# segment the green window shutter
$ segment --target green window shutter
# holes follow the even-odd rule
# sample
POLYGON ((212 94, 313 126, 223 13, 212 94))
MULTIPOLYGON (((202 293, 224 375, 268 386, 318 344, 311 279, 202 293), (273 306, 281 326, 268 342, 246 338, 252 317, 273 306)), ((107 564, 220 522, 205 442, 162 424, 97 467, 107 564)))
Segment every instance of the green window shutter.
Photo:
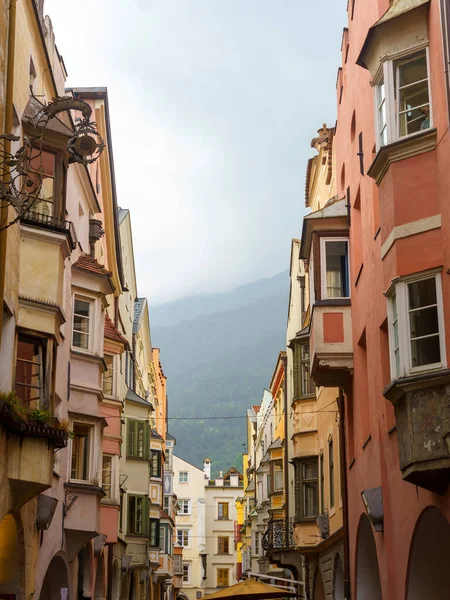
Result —
POLYGON ((148 422, 144 422, 144 458, 145 460, 149 460, 150 454, 150 427, 148 422))
POLYGON ((127 456, 132 458, 135 454, 134 449, 134 443, 136 435, 135 427, 136 423, 135 422, 128 419, 127 422, 127 456))
POLYGON ((143 535, 146 537, 150 536, 149 535, 149 500, 147 496, 146 496, 144 497, 143 498, 143 535))
POLYGON ((301 397, 301 390, 300 371, 301 351, 301 347, 298 343, 294 345, 293 358, 293 373, 294 395, 294 400, 295 400, 301 397))

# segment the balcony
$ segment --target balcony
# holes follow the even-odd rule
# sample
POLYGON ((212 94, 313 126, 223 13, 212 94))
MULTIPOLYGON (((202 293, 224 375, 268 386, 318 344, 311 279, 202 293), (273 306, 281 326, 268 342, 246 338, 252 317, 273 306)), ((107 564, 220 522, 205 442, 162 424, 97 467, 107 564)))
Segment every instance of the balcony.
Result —
POLYGON ((445 494, 450 480, 450 410, 449 399, 450 369, 425 373, 395 380, 384 390, 384 394, 393 404, 395 412, 400 464, 403 479, 412 484, 439 494, 445 494))
POLYGON ((282 519, 273 519, 269 522, 268 527, 262 538, 262 547, 267 554, 289 550, 293 550, 296 548, 296 544, 294 536, 294 518, 284 518, 282 519))
POLYGON ((353 350, 350 300, 343 299, 334 301, 324 301, 316 303, 313 308, 310 329, 311 376, 316 386, 337 387, 344 385, 348 377, 353 372, 353 350))
POLYGON ((24 214, 20 219, 22 224, 34 227, 37 227, 65 235, 72 251, 75 249, 78 241, 73 223, 62 218, 31 211, 24 214))

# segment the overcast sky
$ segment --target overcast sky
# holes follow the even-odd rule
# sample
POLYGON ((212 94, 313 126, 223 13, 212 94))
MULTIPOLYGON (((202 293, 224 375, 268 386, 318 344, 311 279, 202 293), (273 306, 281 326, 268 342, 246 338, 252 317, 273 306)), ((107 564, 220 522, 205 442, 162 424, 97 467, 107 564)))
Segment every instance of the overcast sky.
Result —
POLYGON ((336 117, 336 75, 340 60, 341 33, 346 21, 346 0, 128 0, 78 0, 76 5, 65 0, 45 0, 45 11, 53 21, 58 48, 69 72, 68 86, 108 86, 119 205, 131 209, 139 294, 148 297, 151 304, 158 304, 188 295, 229 290, 238 285, 274 275, 288 268, 291 237, 299 236, 304 211, 304 179, 307 159, 314 154, 309 142, 323 122, 333 125, 336 117))

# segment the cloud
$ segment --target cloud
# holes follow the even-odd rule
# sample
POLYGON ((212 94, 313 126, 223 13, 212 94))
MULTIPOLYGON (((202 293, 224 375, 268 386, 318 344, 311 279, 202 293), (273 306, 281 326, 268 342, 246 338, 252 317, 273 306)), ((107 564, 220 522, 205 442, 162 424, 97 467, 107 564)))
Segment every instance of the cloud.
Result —
POLYGON ((131 210, 139 293, 147 296, 152 305, 194 293, 221 291, 287 269, 291 237, 300 235, 306 159, 312 154, 308 143, 323 122, 335 122, 335 77, 340 58, 340 39, 345 16, 345 1, 317 0, 313 3, 296 0, 131 0, 126 4, 118 0, 79 0, 76 10, 59 0, 46 0, 45 9, 52 19, 58 46, 69 72, 68 86, 108 86, 110 100, 119 205, 131 210), (81 25, 88 16, 89 26, 81 25))

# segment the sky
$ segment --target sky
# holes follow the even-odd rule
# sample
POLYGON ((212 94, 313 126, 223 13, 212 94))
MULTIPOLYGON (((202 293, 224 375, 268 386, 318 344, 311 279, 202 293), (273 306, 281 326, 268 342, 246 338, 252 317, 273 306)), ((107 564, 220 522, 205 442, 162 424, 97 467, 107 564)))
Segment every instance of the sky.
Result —
POLYGON ((346 0, 129 0, 78 0, 76 5, 65 0, 45 0, 45 12, 52 19, 57 45, 68 71, 67 86, 107 86, 109 99, 119 207, 131 210, 139 295, 147 297, 154 306, 186 296, 227 291, 237 286, 271 276, 289 268, 291 237, 299 237, 304 209, 304 184, 307 159, 315 154, 309 143, 323 123, 334 125, 336 117, 336 76, 339 65, 342 29, 346 22, 346 0))

